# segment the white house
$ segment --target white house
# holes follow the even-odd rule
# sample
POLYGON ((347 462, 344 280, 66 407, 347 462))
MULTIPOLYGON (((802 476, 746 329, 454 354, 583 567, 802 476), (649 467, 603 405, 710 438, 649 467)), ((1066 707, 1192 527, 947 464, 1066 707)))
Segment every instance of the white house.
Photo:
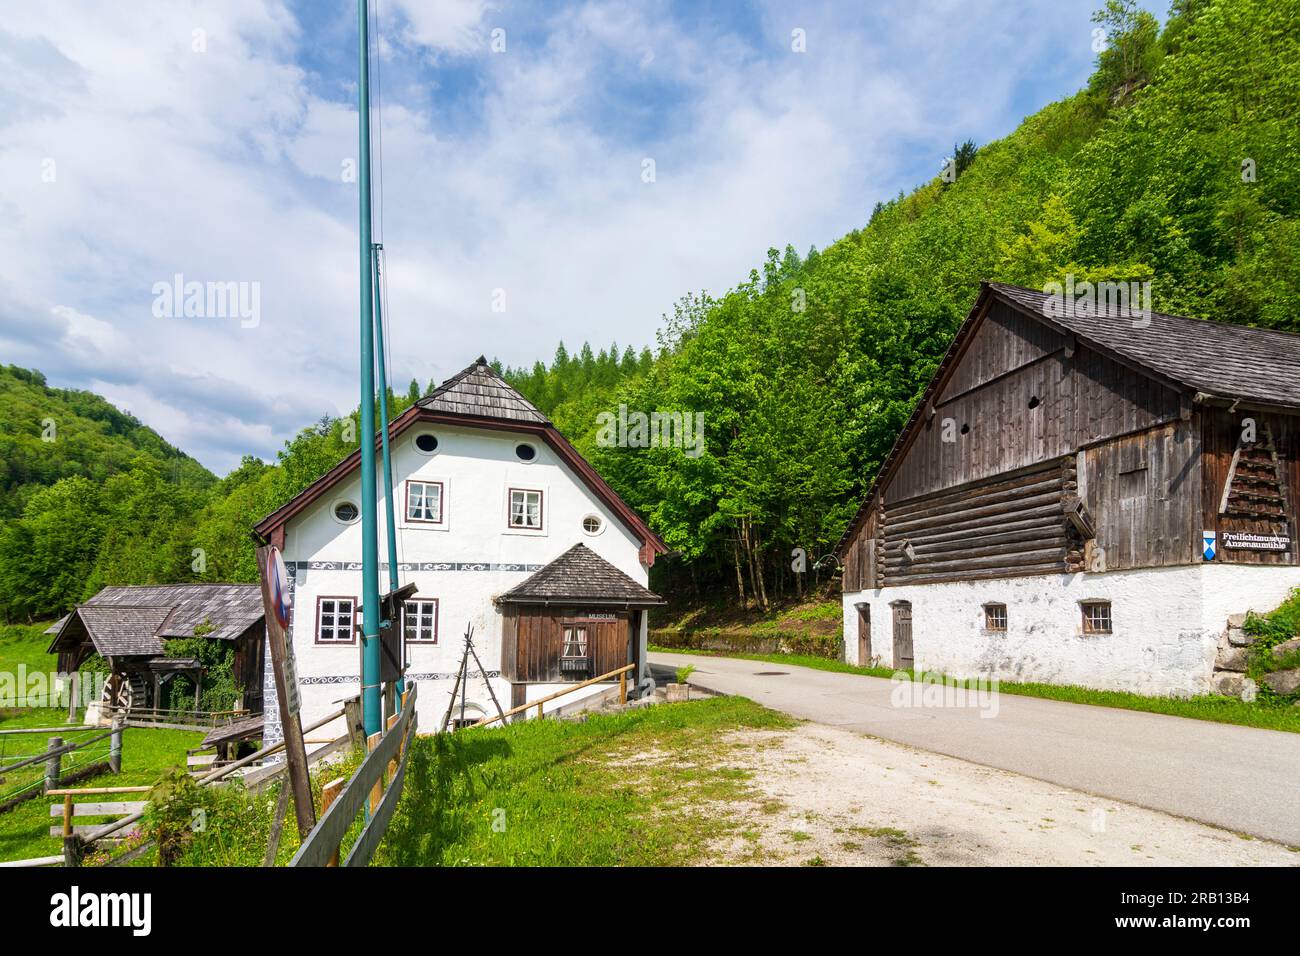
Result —
MULTIPOLYGON (((647 608, 664 602, 647 589, 648 569, 665 544, 618 496, 543 415, 480 359, 398 416, 390 426, 399 582, 417 587, 403 614, 408 680, 419 683, 419 723, 424 732, 436 729, 446 714, 461 663, 467 625, 484 671, 470 657, 465 720, 495 713, 488 685, 504 708, 536 700, 560 688, 632 662, 639 665, 633 688, 649 678, 646 670, 647 608)), ((295 653, 305 726, 359 693, 360 651, 358 628, 361 591, 358 450, 254 527, 259 538, 280 548, 293 584, 293 615, 289 634, 295 653)), ((266 740, 281 738, 273 679, 267 668, 266 740)), ((381 590, 387 590, 387 541, 380 520, 381 590)), ((603 688, 596 686, 556 702, 559 707, 603 688)), ((461 717, 459 698, 452 720, 461 717)))

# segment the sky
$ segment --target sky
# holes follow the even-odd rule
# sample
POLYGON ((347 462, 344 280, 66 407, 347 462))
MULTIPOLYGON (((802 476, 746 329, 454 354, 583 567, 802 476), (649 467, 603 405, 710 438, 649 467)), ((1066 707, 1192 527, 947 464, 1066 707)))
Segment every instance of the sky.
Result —
MULTIPOLYGON (((484 0, 372 0, 375 84, 381 88, 375 143, 376 240, 384 242, 390 365, 395 389, 446 378, 483 354, 515 366, 550 359, 561 339, 568 347, 652 344, 662 317, 687 292, 721 293, 747 278, 771 247, 822 248, 865 223, 874 204, 933 178, 957 141, 988 142, 1012 131, 1023 117, 1085 85, 1095 60, 1090 14, 1101 0, 909 0, 905 2, 488 2, 484 0)), ((358 403, 357 16, 351 0, 59 0, 55 4, 0 0, 0 361, 42 370, 51 385, 97 391, 221 475, 250 453, 270 461, 285 440, 324 415, 344 415, 358 403)))

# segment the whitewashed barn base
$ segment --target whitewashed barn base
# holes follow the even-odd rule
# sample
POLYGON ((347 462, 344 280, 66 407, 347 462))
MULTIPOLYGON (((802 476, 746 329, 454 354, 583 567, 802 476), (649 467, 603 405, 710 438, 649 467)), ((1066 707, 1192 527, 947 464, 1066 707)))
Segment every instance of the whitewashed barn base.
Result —
POLYGON ((883 667, 893 666, 891 601, 911 601, 915 668, 965 678, 982 676, 1011 681, 1036 681, 1155 695, 1209 694, 1216 651, 1230 614, 1273 609, 1300 583, 1300 568, 1278 566, 1208 564, 1124 571, 1032 576, 981 581, 907 585, 845 593, 843 604, 846 661, 859 665, 859 603, 870 605, 871 653, 883 667), (1083 634, 1079 601, 1103 599, 1112 603, 1113 631, 1108 634, 1083 634), (984 630, 984 603, 1005 603, 1009 625, 1004 633, 984 630))

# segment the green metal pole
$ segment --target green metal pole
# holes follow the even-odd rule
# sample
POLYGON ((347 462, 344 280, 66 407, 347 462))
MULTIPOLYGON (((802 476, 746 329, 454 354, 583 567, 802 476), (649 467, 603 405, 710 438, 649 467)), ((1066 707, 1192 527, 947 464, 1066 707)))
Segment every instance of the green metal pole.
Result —
POLYGON ((375 450, 374 331, 372 269, 369 80, 368 46, 369 42, 367 0, 358 0, 359 56, 359 146, 360 306, 360 421, 361 478, 360 501, 362 532, 362 660, 361 691, 364 729, 367 735, 380 732, 382 727, 380 684, 379 597, 378 573, 377 496, 375 450))
MULTIPOLYGON (((379 256, 382 245, 375 242, 372 246, 374 296, 374 323, 379 395, 380 427, 385 493, 385 509, 389 592, 398 590, 398 566, 393 495, 393 478, 389 440, 389 415, 385 360, 386 353, 383 332, 381 282, 379 256)), ((395 712, 400 712, 401 697, 405 689, 404 680, 400 675, 396 683, 396 695, 395 712)), ((402 625, 398 608, 399 619, 393 624, 400 629, 402 625)))

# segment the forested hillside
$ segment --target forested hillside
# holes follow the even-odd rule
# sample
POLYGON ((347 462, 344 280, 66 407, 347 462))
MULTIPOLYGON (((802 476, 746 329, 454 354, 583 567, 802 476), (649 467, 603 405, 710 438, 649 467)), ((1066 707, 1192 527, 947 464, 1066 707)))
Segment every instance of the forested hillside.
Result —
POLYGON ((217 480, 206 468, 162 439, 157 433, 93 392, 50 388, 41 372, 10 366, 0 366, 0 519, 19 515, 32 494, 62 478, 78 476, 100 483, 109 476, 129 469, 135 459, 142 456, 159 466, 173 484, 203 489, 217 480))
POLYGON ((683 557, 660 570, 659 585, 731 589, 764 603, 772 590, 792 592, 800 583, 789 571, 792 548, 803 547, 811 560, 831 550, 985 278, 1040 288, 1049 280, 1150 279, 1156 309, 1223 321, 1300 330, 1300 138, 1295 135, 1300 93, 1300 3, 1176 1, 1164 29, 1133 3, 1111 1, 1095 18, 1110 38, 1087 89, 1030 117, 1010 136, 977 149, 957 148, 953 183, 939 175, 910 194, 877 204, 867 225, 820 252, 773 251, 746 281, 721 296, 687 296, 665 324, 655 364, 620 387, 605 407, 705 412, 706 451, 694 459, 678 448, 623 449, 598 446, 599 424, 580 393, 555 409, 577 445, 683 557))
MULTIPOLYGON (((1300 331, 1300 137, 1295 136, 1300 84, 1300 0, 1177 0, 1163 29, 1128 0, 1112 0, 1097 17, 1110 39, 1086 90, 1041 110, 1000 142, 955 148, 952 172, 875 207, 863 227, 819 252, 774 251, 746 278, 727 292, 687 294, 665 321, 655 350, 558 351, 552 363, 505 371, 680 554, 655 566, 653 585, 678 597, 726 591, 761 604, 806 585, 790 572, 792 548, 806 549, 810 565, 831 550, 976 294, 981 279, 1039 287, 1051 280, 1149 279, 1157 309, 1225 321, 1300 331), (678 447, 627 448, 600 444, 601 412, 626 409, 704 414, 704 451, 678 447)), ((207 488, 203 470, 94 396, 64 392, 60 407, 84 407, 85 435, 60 429, 58 442, 41 443, 40 426, 52 401, 35 373, 11 372, 0 381, 20 394, 2 413, 4 527, 0 531, 0 613, 10 620, 53 614, 106 583, 254 579, 250 526, 350 452, 341 421, 326 417, 286 444, 273 465, 248 457, 235 472, 207 488)), ((423 392, 416 382, 394 401, 394 414, 423 392)))

